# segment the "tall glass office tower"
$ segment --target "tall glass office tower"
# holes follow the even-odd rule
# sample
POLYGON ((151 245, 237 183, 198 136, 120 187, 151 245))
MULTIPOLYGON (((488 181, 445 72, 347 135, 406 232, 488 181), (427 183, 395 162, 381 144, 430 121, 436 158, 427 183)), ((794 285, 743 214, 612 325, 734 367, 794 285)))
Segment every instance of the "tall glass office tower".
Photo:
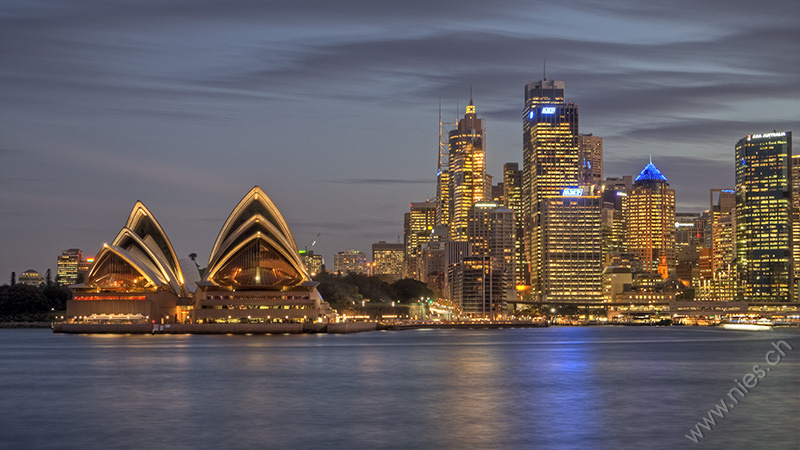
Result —
POLYGON ((741 285, 737 296, 742 300, 758 302, 786 302, 792 300, 793 277, 791 252, 792 248, 791 217, 790 213, 791 199, 791 131, 749 135, 739 140, 735 147, 736 205, 735 219, 736 227, 736 254, 741 285))
POLYGON ((565 102, 565 82, 545 79, 527 83, 525 87, 525 102, 523 118, 523 210, 525 217, 525 247, 530 268, 526 272, 530 274, 531 295, 534 299, 540 297, 543 265, 541 254, 542 240, 542 202, 546 197, 560 195, 563 189, 578 185, 580 180, 580 154, 578 144, 578 106, 565 102))

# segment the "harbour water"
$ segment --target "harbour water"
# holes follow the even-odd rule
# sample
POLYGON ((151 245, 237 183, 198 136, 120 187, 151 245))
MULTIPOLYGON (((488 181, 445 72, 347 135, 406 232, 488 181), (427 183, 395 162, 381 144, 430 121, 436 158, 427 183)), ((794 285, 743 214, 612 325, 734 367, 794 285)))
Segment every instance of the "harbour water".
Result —
POLYGON ((136 449, 258 448, 396 449, 663 448, 702 446, 713 448, 800 448, 800 330, 795 328, 753 333, 699 327, 554 327, 543 329, 382 331, 347 335, 216 336, 212 335, 56 335, 47 330, 0 330, 0 448, 136 449), (748 392, 695 443, 684 437, 753 369, 755 365, 769 369, 748 392), (764 360, 778 340, 792 345, 774 366, 764 360))

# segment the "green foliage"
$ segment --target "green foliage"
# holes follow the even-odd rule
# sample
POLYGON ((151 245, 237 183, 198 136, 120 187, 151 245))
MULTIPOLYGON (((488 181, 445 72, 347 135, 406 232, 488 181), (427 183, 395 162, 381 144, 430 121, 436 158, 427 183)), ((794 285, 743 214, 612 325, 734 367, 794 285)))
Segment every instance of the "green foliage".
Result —
POLYGON ((422 297, 426 298, 434 296, 434 292, 428 288, 426 284, 412 279, 403 279, 390 284, 376 276, 369 276, 361 274, 349 274, 345 276, 339 276, 324 272, 315 276, 315 281, 320 283, 318 289, 324 300, 330 303, 332 307, 338 310, 357 305, 365 298, 376 302, 391 302, 408 303, 417 301, 422 297))
POLYGON ((434 292, 424 283, 420 281, 408 278, 407 278, 396 281, 392 286, 393 286, 395 292, 396 300, 402 303, 408 303, 417 301, 421 298, 425 298, 434 297, 434 292))
POLYGON ((0 321, 48 321, 52 310, 63 311, 66 307, 66 301, 71 298, 71 293, 68 289, 54 286, 38 288, 21 284, 16 284, 12 286, 0 286, 0 321))

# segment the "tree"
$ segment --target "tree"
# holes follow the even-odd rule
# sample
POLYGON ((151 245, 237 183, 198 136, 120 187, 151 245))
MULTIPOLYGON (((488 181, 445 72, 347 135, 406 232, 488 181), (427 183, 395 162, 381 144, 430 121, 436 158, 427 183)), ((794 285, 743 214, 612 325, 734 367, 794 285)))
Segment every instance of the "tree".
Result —
POLYGON ((433 291, 428 288, 426 284, 420 281, 408 278, 407 278, 396 281, 396 282, 392 284, 397 299, 403 303, 407 303, 417 301, 421 298, 433 297, 435 295, 433 291))
POLYGON ((13 270, 11 273, 11 280, 10 285, 13 286, 16 284, 16 274, 13 270))
POLYGON ((20 321, 33 321, 46 320, 48 312, 53 308, 37 287, 21 284, 16 284, 0 290, 0 317, 3 320, 20 321))

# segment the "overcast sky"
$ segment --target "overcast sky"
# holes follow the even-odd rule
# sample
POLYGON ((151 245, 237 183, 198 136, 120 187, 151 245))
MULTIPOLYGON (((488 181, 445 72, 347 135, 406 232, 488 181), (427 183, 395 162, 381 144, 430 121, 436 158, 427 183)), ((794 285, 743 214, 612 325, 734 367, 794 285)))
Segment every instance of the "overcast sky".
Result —
POLYGON ((486 119, 488 172, 500 179, 504 162, 521 162, 523 84, 542 77, 542 60, 547 59, 547 78, 566 81, 566 99, 580 106, 580 131, 605 137, 605 176, 637 175, 650 156, 675 189, 679 212, 700 212, 707 207, 709 188, 733 188, 733 144, 748 133, 797 130, 800 117, 800 2, 726 0, 515 2, 403 0, 311 1, 215 0, 60 1, 4 0, 0 5, 0 281, 7 283, 11 271, 54 269, 61 250, 77 246, 90 256, 119 232, 136 200, 142 200, 161 222, 181 258, 194 251, 203 263, 223 222, 240 198, 254 185, 260 185, 284 214, 301 249, 322 234, 314 250, 322 253, 330 267, 333 253, 353 247, 370 254, 372 242, 402 239, 403 215, 412 201, 422 201, 435 195, 439 100, 449 121, 462 114, 472 83, 478 114, 486 119))

